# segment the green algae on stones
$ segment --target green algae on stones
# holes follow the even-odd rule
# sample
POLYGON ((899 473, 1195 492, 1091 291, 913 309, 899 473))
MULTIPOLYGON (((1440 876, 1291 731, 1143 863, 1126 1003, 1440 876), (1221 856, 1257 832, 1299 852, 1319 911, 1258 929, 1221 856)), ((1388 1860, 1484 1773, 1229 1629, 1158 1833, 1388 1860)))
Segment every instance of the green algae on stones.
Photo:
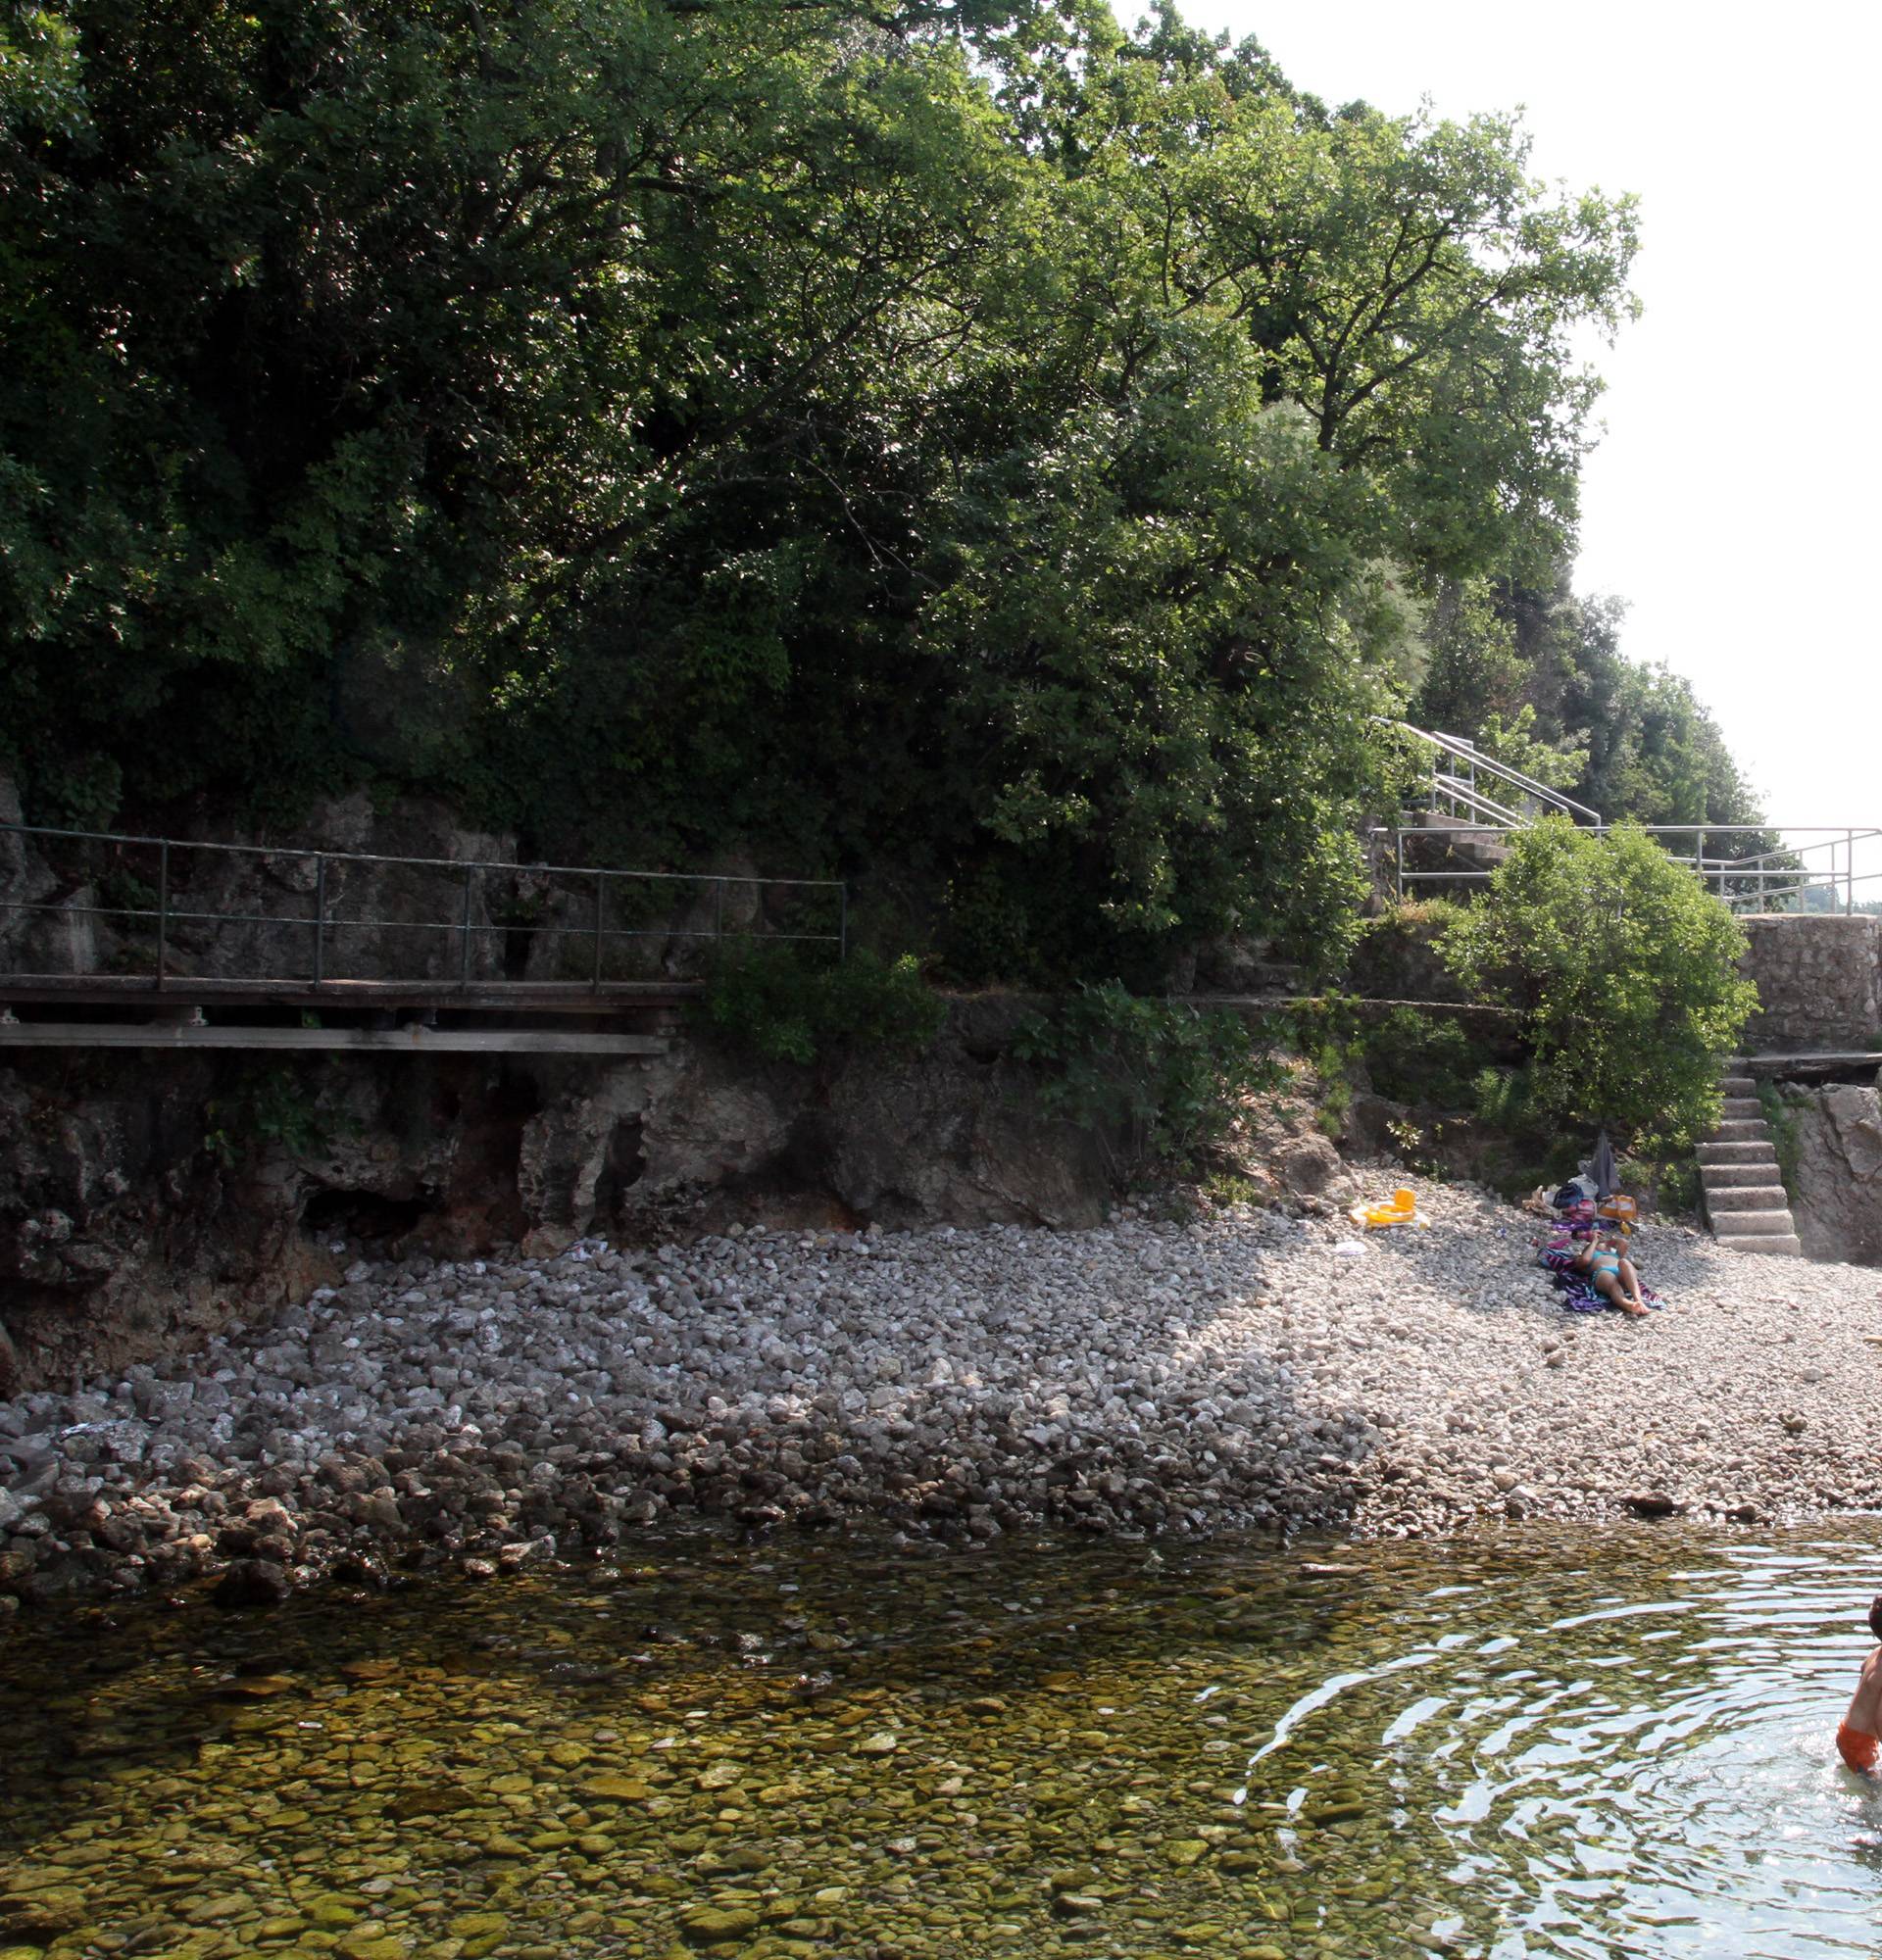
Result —
POLYGON ((742 1906, 724 1907, 713 1905, 698 1905, 683 1908, 678 1917, 679 1930, 686 1939, 698 1945, 715 1945, 747 1938, 758 1931, 761 1924, 761 1915, 756 1909, 742 1906))
POLYGON ((27 1940, 49 1941, 82 1925, 87 1917, 84 1893, 62 1884, 30 1886, 16 1880, 14 1889, 0 1895, 0 1932, 27 1940))
MULTIPOLYGON (((1738 1646, 1666 1639, 1696 1588, 1715 1614, 1734 1612, 1730 1560, 1688 1540, 1645 1536, 1616 1551, 1539 1539, 1514 1548, 1347 1546, 1343 1575, 1289 1587, 1296 1561, 1269 1549, 1170 1545, 1163 1569, 1124 1548, 1014 1545, 961 1559, 773 1544, 718 1552, 680 1543, 608 1586, 522 1572, 492 1592, 425 1585, 335 1608, 305 1596, 261 1626, 115 1607, 124 1627, 26 1619, 8 1631, 0 1899, 80 1896, 79 1917, 56 1932, 0 1931, 34 1960, 102 1960, 107 1952, 209 1960, 657 1960, 673 1951, 737 1960, 895 1948, 915 1960, 954 1956, 1392 1960, 1494 1947, 1501 1911, 1553 1857, 1579 1870, 1572 1823, 1526 1819, 1527 1841, 1505 1837, 1500 1796, 1467 1851, 1495 1887, 1450 1884, 1465 1853, 1448 1814, 1466 1790, 1476 1742, 1545 1692, 1594 1706, 1610 1680, 1655 1706, 1728 1676, 1738 1646), (229 1680, 292 1680, 296 1691, 227 1700, 212 1690, 229 1680), (812 1657, 791 1624, 842 1626, 842 1643, 812 1657), (1637 1618, 1582 1620, 1612 1599, 1647 1601, 1637 1618), (100 1733, 116 1739, 103 1757, 65 1746, 100 1733), (270 1719, 252 1734, 229 1723, 245 1710, 270 1719)), ((1852 1566, 1882 1561, 1882 1528, 1855 1525, 1835 1551, 1789 1540, 1773 1566, 1747 1552, 1746 1625, 1770 1643, 1764 1598, 1820 1566, 1826 1606, 1796 1621, 1822 1641, 1842 1623, 1852 1566)), ((1602 1897, 1554 1898, 1591 1950, 1662 1951, 1621 1935, 1624 1870, 1602 1897)), ((1830 1884, 1821 1949, 1864 1951, 1873 1897, 1830 1884)), ((1826 1828, 1809 1851, 1833 1881, 1847 1844, 1826 1828)), ((1652 1766, 1645 1802, 1683 1760, 1676 1735, 1652 1766)), ((1602 1780, 1630 1744, 1562 1772, 1602 1780)), ((1606 1830, 1624 1834, 1632 1812, 1613 1803, 1606 1830)))

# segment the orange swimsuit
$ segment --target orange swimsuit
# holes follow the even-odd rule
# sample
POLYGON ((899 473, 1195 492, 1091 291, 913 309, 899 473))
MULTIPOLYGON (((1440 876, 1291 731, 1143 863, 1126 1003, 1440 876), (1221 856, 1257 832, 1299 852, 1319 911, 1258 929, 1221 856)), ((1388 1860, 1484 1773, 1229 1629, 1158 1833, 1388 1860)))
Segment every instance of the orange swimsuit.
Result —
POLYGON ((1876 1769, 1879 1743, 1876 1736, 1851 1727, 1847 1722, 1839 1726, 1837 1734, 1837 1745, 1845 1765, 1857 1772, 1874 1773, 1876 1769))

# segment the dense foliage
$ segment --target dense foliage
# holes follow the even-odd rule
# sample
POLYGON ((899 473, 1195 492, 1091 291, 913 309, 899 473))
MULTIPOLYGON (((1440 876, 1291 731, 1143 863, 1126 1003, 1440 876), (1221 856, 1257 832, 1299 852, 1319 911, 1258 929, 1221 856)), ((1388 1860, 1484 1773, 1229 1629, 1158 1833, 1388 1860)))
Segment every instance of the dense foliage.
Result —
POLYGON ((267 9, 79 0, 54 10, 0 1, 0 750, 36 818, 92 823, 195 804, 282 815, 319 791, 361 781, 436 790, 548 857, 685 864, 737 846, 791 870, 861 876, 901 935, 932 942, 957 975, 1160 977, 1181 945, 1231 928, 1337 952, 1358 884, 1354 829, 1389 771, 1365 717, 1403 710, 1434 646, 1425 711, 1454 725, 1444 689, 1505 716, 1514 741, 1586 736, 1587 775, 1613 808, 1682 807, 1724 766, 1676 684, 1618 664, 1609 623, 1551 598, 1548 664, 1508 618, 1566 553, 1594 385, 1569 355, 1571 329, 1626 315, 1631 208, 1536 186, 1516 125, 1331 109, 1292 89, 1257 46, 1213 44, 1164 10, 1128 35, 1099 0, 282 0, 267 9), (1489 685, 1480 671, 1513 632, 1525 672, 1489 685))
POLYGON ((763 1060, 809 1064, 860 1050, 916 1055, 932 1046, 945 1021, 945 1003, 924 981, 913 955, 886 961, 866 948, 855 949, 841 963, 805 954, 793 945, 755 941, 733 946, 710 972, 700 1009, 705 1020, 736 1047, 763 1060))
POLYGON ((1240 1015, 1224 1008, 1203 1011, 1184 1004, 1139 998, 1114 982, 1080 988, 1046 1013, 1027 1016, 1015 1031, 1011 1053, 1041 1072, 1040 1107, 1089 1131, 1107 1156, 1108 1168, 1120 1187, 1150 1173, 1193 1166, 1200 1152, 1228 1132, 1250 1093, 1273 1087, 1279 1076, 1270 1052, 1276 1029, 1249 1026, 1240 1015))
MULTIPOLYGON (((1629 816, 1646 825, 1760 825, 1763 813, 1710 716, 1682 676, 1630 662, 1619 653, 1620 605, 1575 599, 1563 579, 1541 589, 1511 579, 1476 578, 1447 584, 1436 605, 1432 656, 1412 711, 1417 722, 1475 740, 1491 755, 1592 807, 1610 820, 1629 816)), ((1711 839, 1708 854, 1741 858, 1776 847, 1774 834, 1718 832, 1711 839)))
POLYGON ((1531 1054, 1526 1093, 1535 1106, 1563 1123, 1586 1128, 1605 1123, 1639 1154, 1681 1150, 1709 1129, 1718 1115, 1717 1062, 1733 1049, 1758 997, 1736 969, 1746 946, 1743 930, 1724 905, 1631 824, 1601 837, 1554 817, 1516 834, 1483 900, 1453 914, 1439 940, 1440 955, 1475 996, 1523 1010, 1531 1054))

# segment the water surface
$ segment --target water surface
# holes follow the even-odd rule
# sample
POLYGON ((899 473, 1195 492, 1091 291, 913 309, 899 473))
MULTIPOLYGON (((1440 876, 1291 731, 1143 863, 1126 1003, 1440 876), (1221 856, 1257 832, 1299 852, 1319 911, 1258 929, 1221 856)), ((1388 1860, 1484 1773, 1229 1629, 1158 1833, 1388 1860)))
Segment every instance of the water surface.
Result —
POLYGON ((740 1546, 708 1538, 670 1543, 622 1567, 487 1583, 426 1578, 386 1596, 324 1594, 270 1615, 124 1606, 1 1635, 0 1956, 332 1954, 344 1960, 483 1960, 483 1956, 1085 1955, 1625 1956, 1812 1960, 1882 1953, 1882 1795, 1837 1764, 1831 1739, 1866 1645, 1861 1614, 1882 1582, 1882 1522, 1864 1520, 1753 1541, 1678 1531, 1517 1531, 1448 1545, 1032 1544, 921 1556, 833 1540, 740 1546))

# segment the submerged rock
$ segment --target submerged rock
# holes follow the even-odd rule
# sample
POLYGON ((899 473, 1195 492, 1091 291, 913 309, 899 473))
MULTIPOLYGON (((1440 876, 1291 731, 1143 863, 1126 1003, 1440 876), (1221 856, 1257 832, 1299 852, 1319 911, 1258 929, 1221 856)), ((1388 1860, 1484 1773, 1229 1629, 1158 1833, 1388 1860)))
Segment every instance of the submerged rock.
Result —
POLYGON ((294 1588, 285 1567, 268 1560, 245 1558, 233 1561, 224 1571, 212 1595, 218 1604, 228 1607, 279 1604, 292 1594, 294 1588))

